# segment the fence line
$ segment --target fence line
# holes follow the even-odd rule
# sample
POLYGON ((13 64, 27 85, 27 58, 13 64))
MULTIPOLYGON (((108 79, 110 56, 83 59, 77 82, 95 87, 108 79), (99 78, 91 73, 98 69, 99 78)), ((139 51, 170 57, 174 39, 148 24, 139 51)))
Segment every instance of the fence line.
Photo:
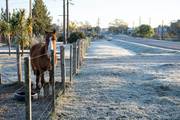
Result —
MULTIPOLYGON (((1 73, 1 84, 3 84, 3 78, 4 76, 7 80, 11 81, 9 78, 10 74, 2 73, 1 71, 0 75, 1 73)), ((14 74, 10 76, 15 76, 15 74, 14 74)))
MULTIPOLYGON (((70 55, 68 59, 71 60, 68 62, 66 62, 67 59, 65 59, 65 46, 63 45, 60 46, 60 57, 61 79, 61 83, 60 87, 62 88, 56 88, 55 79, 55 73, 59 71, 55 70, 54 61, 54 51, 51 52, 51 61, 52 69, 50 73, 50 75, 52 79, 52 95, 50 95, 48 94, 51 99, 48 105, 43 111, 41 115, 39 116, 44 116, 45 111, 44 110, 48 110, 48 109, 50 105, 52 106, 51 109, 52 112, 55 112, 56 104, 56 99, 57 93, 59 96, 59 92, 60 90, 64 91, 61 93, 64 93, 65 92, 67 80, 66 79, 66 71, 68 68, 69 72, 69 81, 71 82, 73 78, 73 76, 77 75, 82 64, 84 57, 89 45, 90 45, 90 40, 78 40, 78 41, 72 44, 70 44, 70 52, 69 50, 70 55), (70 67, 66 67, 66 63, 68 63, 70 67), (59 90, 55 91, 57 90, 55 89, 61 89, 59 90)), ((34 58, 26 57, 24 60, 24 67, 25 73, 24 71, 25 81, 25 93, 26 97, 25 102, 26 100, 26 120, 31 120, 32 118, 32 107, 31 90, 30 67, 30 60, 35 59, 38 57, 39 57, 43 56, 41 55, 34 58)), ((17 66, 18 81, 21 82, 22 80, 22 63, 21 59, 19 46, 17 46, 16 56, 17 62, 16 64, 17 66)), ((1 78, 2 74, 0 72, 0 84, 2 79, 1 78)), ((46 115, 46 118, 49 117, 49 113, 47 117, 46 115)), ((40 117, 39 119, 41 119, 40 117)))
MULTIPOLYGON (((53 100, 51 100, 43 112, 40 116, 38 120, 42 120, 43 116, 47 111, 50 106, 52 110, 51 104, 53 104, 53 100)), ((45 120, 48 119, 49 115, 50 114, 47 115, 45 120)))

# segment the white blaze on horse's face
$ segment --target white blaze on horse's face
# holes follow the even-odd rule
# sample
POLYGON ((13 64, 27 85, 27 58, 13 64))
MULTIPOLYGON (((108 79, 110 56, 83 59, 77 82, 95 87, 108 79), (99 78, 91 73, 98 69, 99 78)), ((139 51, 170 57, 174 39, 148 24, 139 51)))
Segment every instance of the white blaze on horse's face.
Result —
POLYGON ((48 55, 51 55, 51 50, 55 50, 53 48, 52 37, 50 37, 49 40, 48 51, 48 55))

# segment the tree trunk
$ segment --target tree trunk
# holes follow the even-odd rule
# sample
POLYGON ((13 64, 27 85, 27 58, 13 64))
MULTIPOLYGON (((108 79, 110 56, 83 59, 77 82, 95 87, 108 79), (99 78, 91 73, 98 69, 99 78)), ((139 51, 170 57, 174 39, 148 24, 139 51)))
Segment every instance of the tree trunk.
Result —
POLYGON ((8 40, 8 44, 9 52, 9 56, 11 56, 11 43, 10 34, 7 35, 8 40))
POLYGON ((24 43, 22 41, 22 47, 21 45, 22 52, 21 56, 25 55, 24 54, 24 43))

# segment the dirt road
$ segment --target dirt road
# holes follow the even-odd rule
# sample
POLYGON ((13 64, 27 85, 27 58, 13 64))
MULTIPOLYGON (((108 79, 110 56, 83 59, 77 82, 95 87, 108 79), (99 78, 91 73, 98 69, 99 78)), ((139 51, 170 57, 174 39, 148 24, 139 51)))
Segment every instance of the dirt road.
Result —
POLYGON ((79 73, 73 80, 72 88, 62 98, 58 103, 56 115, 57 119, 72 120, 110 120, 133 119, 144 119, 142 120, 151 119, 167 119, 171 120, 180 118, 180 53, 176 51, 167 50, 145 46, 137 45, 129 43, 120 42, 115 40, 107 41, 109 40, 101 40, 93 42, 88 52, 86 60, 79 73))

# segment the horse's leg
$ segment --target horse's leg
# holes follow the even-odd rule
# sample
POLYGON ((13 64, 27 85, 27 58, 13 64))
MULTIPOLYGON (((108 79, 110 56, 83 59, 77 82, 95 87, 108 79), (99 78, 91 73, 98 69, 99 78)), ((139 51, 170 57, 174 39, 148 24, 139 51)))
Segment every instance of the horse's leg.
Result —
POLYGON ((49 83, 52 84, 52 79, 51 72, 53 71, 49 70, 49 83))
POLYGON ((45 81, 44 77, 44 73, 42 73, 41 76, 41 84, 42 86, 40 87, 44 87, 45 81))
POLYGON ((44 78, 44 74, 41 70, 40 74, 41 80, 41 86, 40 90, 39 97, 44 97, 44 92, 45 94, 44 88, 45 82, 44 78))
POLYGON ((36 72, 36 90, 40 90, 39 84, 40 74, 40 73, 37 69, 36 72))

